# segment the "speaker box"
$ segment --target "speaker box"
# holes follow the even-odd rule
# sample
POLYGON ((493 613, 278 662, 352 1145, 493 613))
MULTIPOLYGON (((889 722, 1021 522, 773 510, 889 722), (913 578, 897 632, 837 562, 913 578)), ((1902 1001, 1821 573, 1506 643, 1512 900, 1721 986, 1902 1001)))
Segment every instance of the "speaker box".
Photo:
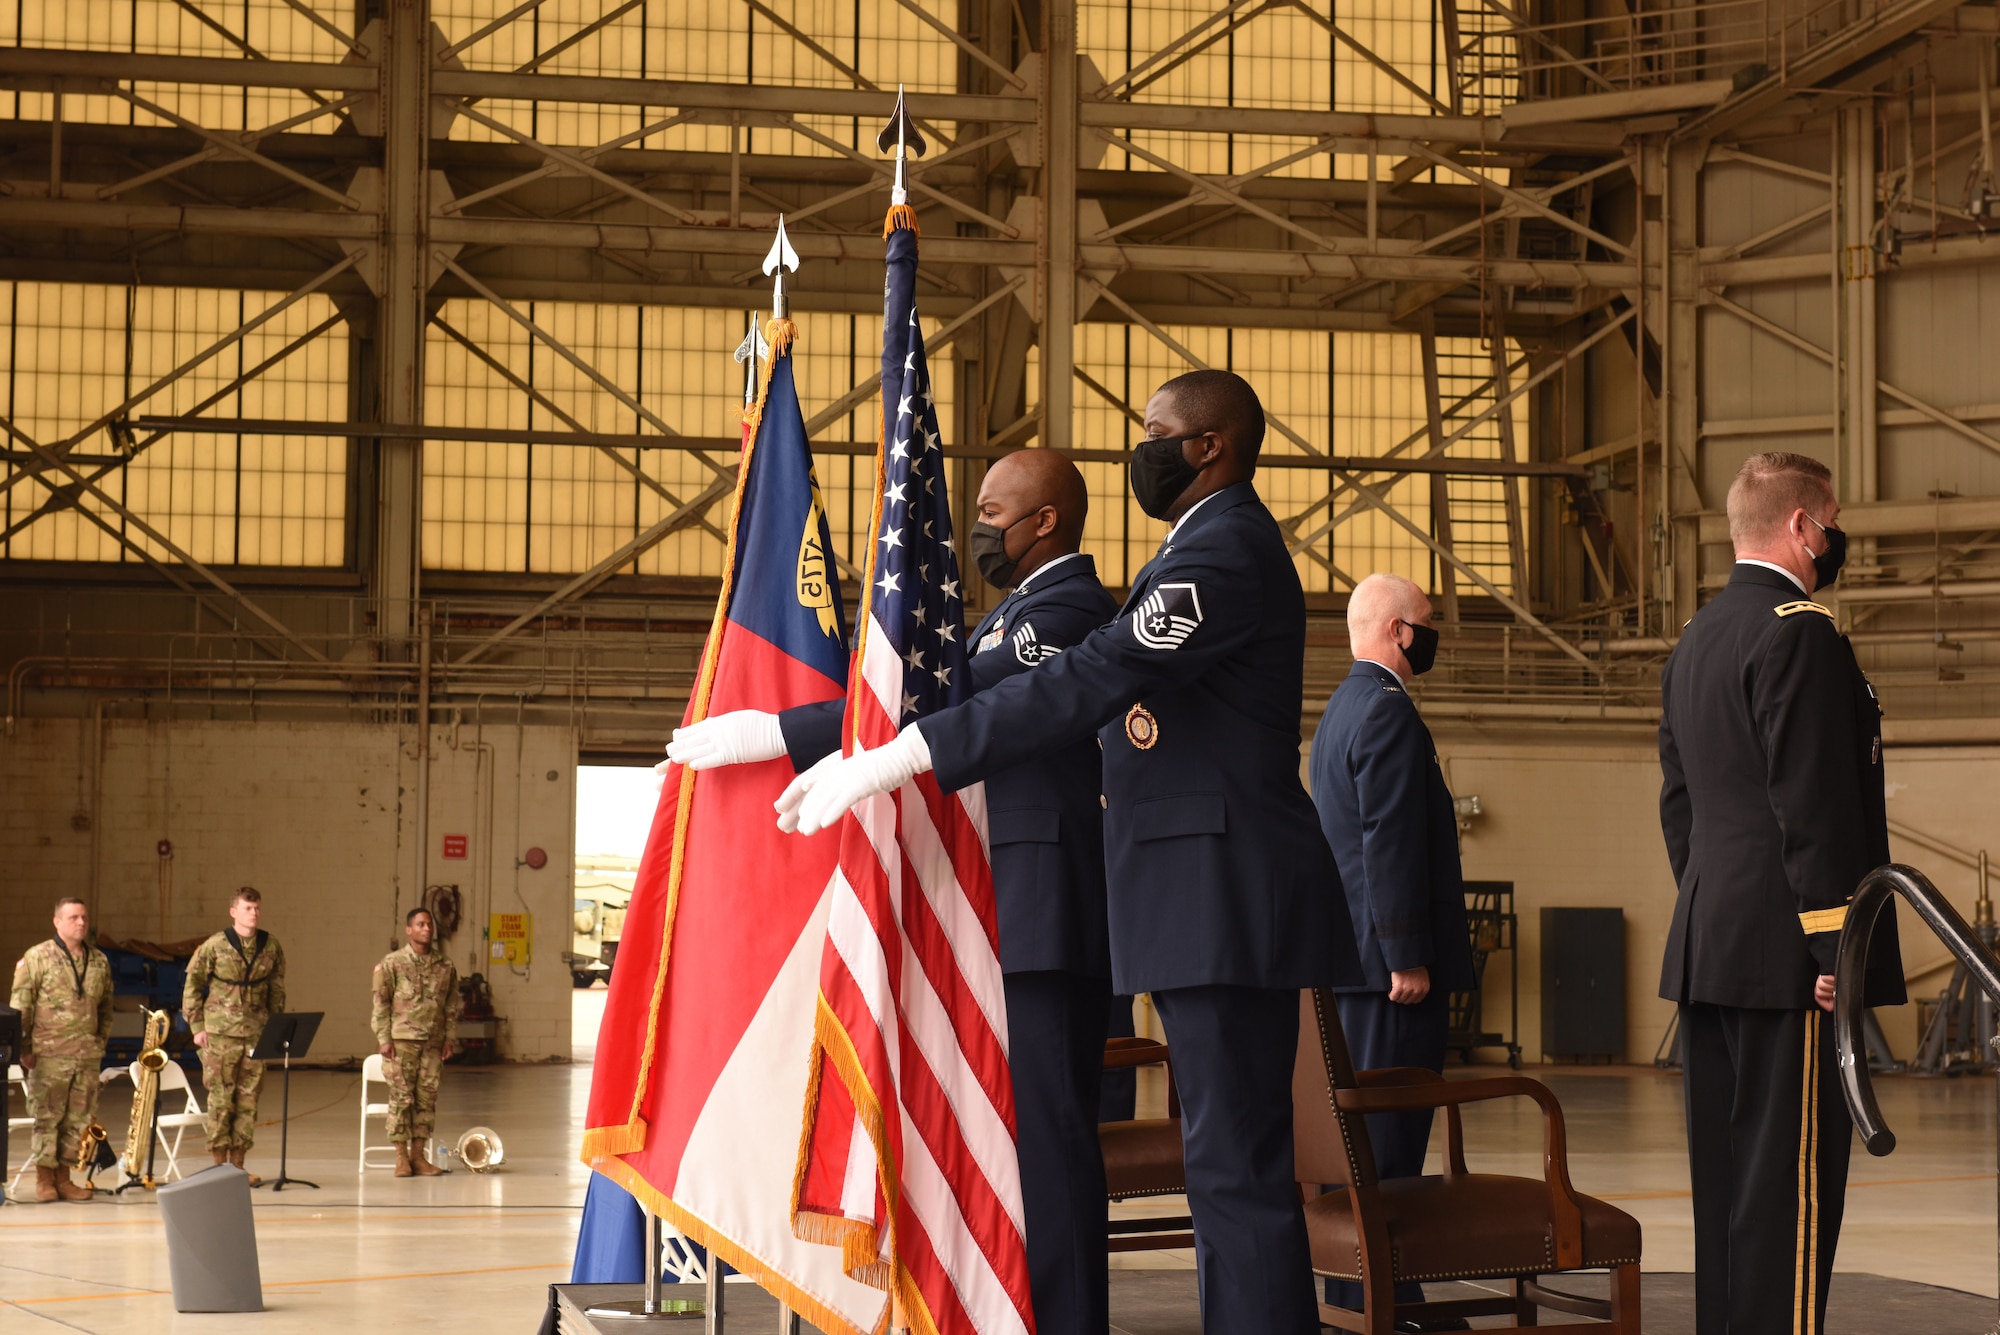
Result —
POLYGON ((174 1306, 180 1312, 262 1312, 261 1284, 248 1173, 225 1163, 160 1188, 156 1192, 166 1233, 174 1306))

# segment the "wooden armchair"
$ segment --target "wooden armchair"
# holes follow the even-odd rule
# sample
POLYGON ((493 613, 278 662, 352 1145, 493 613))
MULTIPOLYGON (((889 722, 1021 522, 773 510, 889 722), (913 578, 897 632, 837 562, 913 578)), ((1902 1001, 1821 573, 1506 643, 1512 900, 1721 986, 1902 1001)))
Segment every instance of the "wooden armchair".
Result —
MULTIPOLYGON (((1121 1037, 1107 1040, 1104 1061, 1105 1069, 1126 1069, 1156 1064, 1166 1068, 1168 1088, 1168 1118, 1101 1123, 1098 1128, 1110 1202, 1182 1193, 1186 1191, 1180 1104, 1173 1082, 1169 1048, 1164 1044, 1148 1038, 1121 1037)), ((1109 1250, 1114 1252, 1192 1247, 1193 1239, 1191 1215, 1111 1219, 1107 1224, 1109 1250)))
POLYGON ((1358 1282, 1365 1293, 1362 1312, 1321 1305, 1320 1320, 1341 1330, 1388 1335, 1399 1321, 1511 1314, 1517 1324, 1497 1329, 1519 1331, 1535 1327, 1540 1307, 1598 1319, 1618 1335, 1640 1335, 1640 1228, 1637 1220, 1608 1204, 1576 1192, 1568 1179, 1564 1118, 1555 1096, 1540 1082, 1515 1075, 1448 1082, 1437 1073, 1408 1067, 1355 1073, 1331 991, 1303 991, 1299 1055, 1294 1078, 1296 1165, 1299 1181, 1333 1188, 1304 1204, 1314 1274, 1358 1282), (1464 1164, 1461 1105, 1516 1096, 1531 1098, 1542 1108, 1546 1130, 1543 1179, 1470 1173, 1464 1164), (1443 1176, 1379 1180, 1365 1122, 1366 1113, 1443 1108, 1447 1148, 1443 1176), (1396 1306, 1394 1284, 1506 1278, 1509 1294, 1396 1306), (1539 1280, 1547 1273, 1610 1270, 1609 1301, 1544 1289, 1539 1280))

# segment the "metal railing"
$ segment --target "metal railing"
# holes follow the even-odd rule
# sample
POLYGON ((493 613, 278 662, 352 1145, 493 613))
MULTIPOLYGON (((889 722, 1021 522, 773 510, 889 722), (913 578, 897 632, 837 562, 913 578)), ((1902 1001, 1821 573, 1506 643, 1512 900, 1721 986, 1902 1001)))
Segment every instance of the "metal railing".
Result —
POLYGON ((1636 0, 1621 13, 1529 23, 1499 0, 1454 0, 1462 40, 1457 78, 1467 101, 1493 111, 1511 102, 1549 96, 1562 84, 1566 94, 1623 90, 1726 78, 1753 66, 1788 78, 1792 66, 1826 41, 1874 20, 1889 0, 1805 0, 1636 0))
MULTIPOLYGON (((1837 955, 1835 1015, 1839 1073, 1845 1098, 1865 1147, 1872 1156, 1884 1156, 1894 1151, 1897 1141, 1886 1122, 1876 1098, 1869 1069, 1864 1028, 1867 1015, 1865 989, 1869 947, 1875 923, 1893 895, 1900 895, 1957 959, 1969 977, 1993 1004, 2000 1005, 2000 959, 1968 922, 1920 871, 1900 864, 1886 864, 1865 876, 1848 908, 1837 955)), ((2000 1192, 2000 1175, 1996 1175, 1996 1192, 2000 1192)))

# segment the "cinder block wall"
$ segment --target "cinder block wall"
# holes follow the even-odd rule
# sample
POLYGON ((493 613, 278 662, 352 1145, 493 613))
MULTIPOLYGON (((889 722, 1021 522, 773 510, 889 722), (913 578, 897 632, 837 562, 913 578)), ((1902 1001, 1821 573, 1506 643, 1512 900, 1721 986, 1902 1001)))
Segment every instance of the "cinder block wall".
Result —
MULTIPOLYGON (((1479 794, 1484 812, 1462 839, 1464 866, 1468 878, 1514 880, 1521 923, 1521 1038, 1527 1060, 1540 1061, 1540 909, 1545 906, 1618 906, 1626 912, 1627 1060, 1650 1062, 1672 1015, 1673 1006, 1656 995, 1675 891, 1658 822, 1659 771, 1656 748, 1649 742, 1580 740, 1573 744, 1485 739, 1447 725, 1437 729, 1440 759, 1455 795, 1479 794)), ((1890 818, 1963 849, 1987 848, 2000 858, 2000 812, 1992 801, 2000 749, 1988 747, 1889 748, 1885 755, 1890 818)), ((1949 977, 1942 945, 1906 909, 1898 915, 1912 995, 1935 995, 1949 977)), ((1891 855, 1924 871, 1970 919, 1976 893, 1976 874, 1934 851, 1892 834, 1891 855)), ((1914 1004, 1877 1012, 1898 1057, 1913 1056, 1917 1039, 1914 1004)), ((1504 1029, 1507 1015, 1505 956, 1498 956, 1489 977, 1488 1018, 1504 1029)))
MULTIPOLYGON (((416 734, 405 726, 350 723, 153 723, 116 719, 22 719, 0 743, 0 956, 8 971, 22 949, 49 933, 52 901, 72 892, 89 900, 100 933, 172 942, 218 929, 235 886, 251 883, 265 893, 263 924, 285 944, 290 1007, 327 1012, 312 1057, 362 1056, 375 1046, 366 1028, 372 964, 401 939, 401 914, 419 898, 416 734)), ((483 972, 492 983, 504 1057, 530 1061, 570 1056, 571 982, 560 956, 569 943, 576 752, 568 730, 463 725, 432 730, 428 881, 460 885, 465 919, 448 948, 461 973, 483 972), (484 934, 490 912, 532 912, 536 955, 526 971, 488 962, 484 934), (466 836, 468 857, 446 861, 440 854, 446 834, 466 836), (548 854, 540 871, 516 863, 531 845, 548 854)))

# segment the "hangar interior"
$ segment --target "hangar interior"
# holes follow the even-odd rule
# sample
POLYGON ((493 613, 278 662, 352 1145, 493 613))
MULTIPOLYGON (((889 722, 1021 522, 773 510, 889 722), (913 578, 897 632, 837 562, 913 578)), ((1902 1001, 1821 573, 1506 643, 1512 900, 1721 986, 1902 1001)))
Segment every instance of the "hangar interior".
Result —
MULTIPOLYGON (((462 1177, 433 1197, 492 1225, 425 1270, 451 1313, 529 1316, 572 1242, 584 1178, 570 1136, 593 1040, 566 952, 592 854, 575 839, 582 767, 650 767, 683 711, 716 600, 740 444, 743 369, 731 356, 770 289, 759 267, 780 217, 803 262, 792 287, 801 396, 844 581, 866 552, 879 413, 880 223, 891 167, 874 140, 899 87, 929 144, 910 186, 924 228, 921 302, 960 529, 988 462, 1023 446, 1064 448, 1085 468, 1093 504, 1085 544, 1116 593, 1165 533, 1128 497, 1123 464, 1153 386, 1190 367, 1232 368, 1257 386, 1271 419, 1257 485, 1286 532, 1309 603, 1304 734, 1350 665, 1342 612, 1358 578, 1389 569, 1430 591, 1445 635, 1438 667, 1415 689, 1460 810, 1466 876, 1511 884, 1519 930, 1491 960, 1483 1018, 1593 1113, 1592 1162, 1659 1208, 1645 1219, 1664 1269, 1688 1268, 1673 1105, 1652 1066, 1673 1012, 1654 987, 1674 890, 1658 831, 1658 673, 1681 627, 1730 572, 1723 493, 1748 453, 1795 449, 1833 467, 1854 552, 1830 603, 1882 700, 1894 851, 1982 921, 2000 718, 2000 206, 1993 125, 2000 12, 1985 0, 407 0, 23 0, 0 10, 0 647, 8 689, 0 748, 0 955, 41 941, 56 896, 85 897, 102 936, 167 944, 206 935, 238 885, 257 885, 290 956, 292 994, 326 1013, 301 1102, 347 1108, 368 1037, 365 979, 411 907, 451 891, 454 961, 490 985, 492 1067, 451 1093, 505 1133, 530 1190, 462 1177), (1622 1084, 1573 1073, 1545 1043, 1543 910, 1622 909, 1622 1084), (1656 1146, 1621 1148, 1617 1110, 1645 1105, 1656 1146)), ((1888 1185, 1849 1212, 1894 1241, 1844 1264, 1992 1295, 1989 1095, 1941 1081, 1897 1096, 1939 1126, 1931 1188, 1888 1185)), ((86 1301, 92 1283, 158 1291, 152 1271, 48 1281, 0 1266, 0 1328, 168 1329, 155 1299, 86 1301)), ((352 1186, 345 1111, 298 1128, 355 1269, 396 1269, 419 1225, 369 1232, 387 1185, 352 1186)), ((328 1280, 299 1313, 401 1310, 402 1289, 328 1280)), ((1945 988, 1952 961, 1928 934, 1907 930, 1904 966, 1918 998, 1945 988)), ((1915 1004, 1878 1017, 1895 1056, 1914 1058, 1930 1011, 1915 1004)), ((1492 1124, 1490 1146, 1534 1158, 1528 1124, 1492 1124)), ((313 1275, 307 1241, 277 1253, 313 1275)))

